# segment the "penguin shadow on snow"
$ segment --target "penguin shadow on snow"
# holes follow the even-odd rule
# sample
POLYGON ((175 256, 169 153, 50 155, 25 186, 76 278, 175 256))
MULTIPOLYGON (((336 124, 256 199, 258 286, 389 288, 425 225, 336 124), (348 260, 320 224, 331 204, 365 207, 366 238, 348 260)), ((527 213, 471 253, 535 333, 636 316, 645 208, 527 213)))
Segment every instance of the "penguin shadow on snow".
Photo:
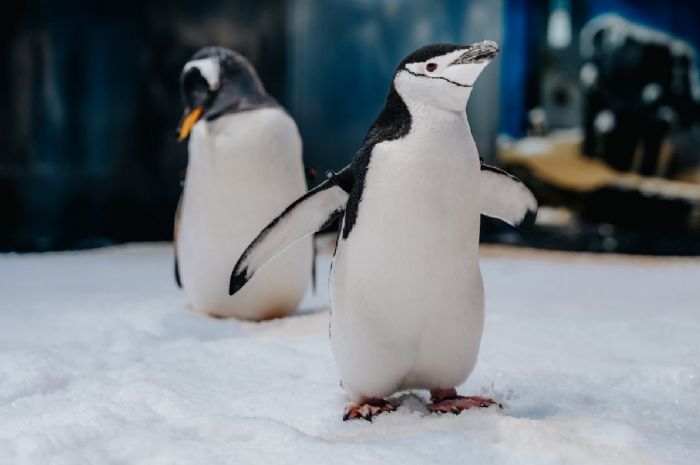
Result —
POLYGON ((304 308, 288 316, 255 322, 249 321, 233 320, 238 324, 255 334, 279 337, 315 335, 327 333, 329 318, 329 306, 322 307, 304 308))
POLYGON ((534 404, 512 408, 508 415, 512 417, 535 420, 542 420, 556 416, 559 412, 555 405, 551 403, 546 403, 544 404, 534 404))

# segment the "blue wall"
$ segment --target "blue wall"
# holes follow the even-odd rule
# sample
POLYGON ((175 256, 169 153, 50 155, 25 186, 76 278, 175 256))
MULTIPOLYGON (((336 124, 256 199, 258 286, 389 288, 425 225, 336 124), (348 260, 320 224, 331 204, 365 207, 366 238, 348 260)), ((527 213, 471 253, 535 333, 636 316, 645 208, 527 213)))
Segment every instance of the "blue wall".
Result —
MULTIPOLYGON (((288 108, 299 124, 304 141, 306 162, 319 171, 342 168, 353 157, 369 127, 383 106, 396 66, 405 56, 418 47, 435 42, 468 43, 488 39, 502 41, 502 0, 449 0, 435 1, 379 0, 371 2, 339 0, 318 1, 299 0, 290 3, 289 70, 287 97, 288 108)), ((499 71, 501 62, 500 57, 486 69, 478 81, 469 104, 470 124, 481 154, 489 160, 493 155, 493 147, 498 125, 499 71)))
MULTIPOLYGON (((501 85, 501 108, 499 126, 500 131, 518 137, 524 135, 526 126, 528 80, 538 77, 539 56, 543 53, 540 39, 545 32, 546 19, 538 16, 546 13, 548 2, 541 2, 525 0, 507 0, 504 15, 504 33, 502 59, 503 67, 501 85)), ((671 0, 667 1, 649 0, 588 0, 582 10, 584 17, 576 19, 578 23, 584 23, 597 16, 607 13, 616 13, 628 19, 665 32, 685 40, 694 46, 696 50, 700 50, 700 0, 671 0)), ((575 47, 578 47, 577 31, 573 31, 575 47)))

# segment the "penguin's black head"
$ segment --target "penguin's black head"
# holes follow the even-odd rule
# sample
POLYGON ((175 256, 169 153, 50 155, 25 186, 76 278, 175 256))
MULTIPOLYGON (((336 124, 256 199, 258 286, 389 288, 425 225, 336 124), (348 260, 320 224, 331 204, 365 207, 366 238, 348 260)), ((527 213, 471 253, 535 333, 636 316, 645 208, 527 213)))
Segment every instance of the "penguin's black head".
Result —
POLYGON ((401 62, 394 76, 394 87, 405 102, 431 106, 453 111, 462 111, 465 107, 472 88, 476 80, 485 67, 493 60, 499 50, 498 45, 490 40, 467 45, 441 44, 428 45, 413 52, 401 62))
POLYGON ((184 66, 180 77, 181 91, 185 107, 184 114, 178 129, 178 137, 180 141, 186 139, 195 123, 201 118, 210 121, 224 114, 245 111, 266 106, 273 106, 277 103, 266 92, 255 70, 248 60, 238 53, 223 47, 205 47, 194 54, 184 66))

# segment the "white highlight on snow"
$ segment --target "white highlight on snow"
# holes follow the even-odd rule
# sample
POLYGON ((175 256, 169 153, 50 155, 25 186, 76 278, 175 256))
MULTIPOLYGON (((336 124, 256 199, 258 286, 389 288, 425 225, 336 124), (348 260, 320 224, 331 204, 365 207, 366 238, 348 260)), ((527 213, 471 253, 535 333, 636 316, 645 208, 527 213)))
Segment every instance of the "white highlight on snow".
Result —
POLYGON ((205 59, 194 60, 187 62, 184 67, 185 72, 192 68, 197 68, 209 85, 210 90, 214 91, 218 89, 220 85, 220 61, 216 58, 203 58, 205 59))
MULTIPOLYGON (((481 260, 486 290, 486 323, 478 364, 460 393, 492 395, 508 405, 504 415, 490 409, 440 416, 428 415, 418 397, 405 396, 399 411, 368 421, 341 422, 345 400, 328 346, 328 311, 307 312, 295 317, 258 324, 206 318, 184 309, 184 295, 173 285, 171 246, 134 245, 86 252, 0 256, 0 463, 28 465, 98 463, 166 465, 328 463, 413 465, 431 463, 462 465, 466 463, 521 464, 697 464, 700 458, 700 361, 699 261, 587 259, 574 255, 534 255, 529 258, 494 257, 491 251, 481 260)), ((323 295, 305 301, 303 308, 322 305, 327 298, 323 284, 331 258, 326 254, 319 263, 319 288, 323 295)))

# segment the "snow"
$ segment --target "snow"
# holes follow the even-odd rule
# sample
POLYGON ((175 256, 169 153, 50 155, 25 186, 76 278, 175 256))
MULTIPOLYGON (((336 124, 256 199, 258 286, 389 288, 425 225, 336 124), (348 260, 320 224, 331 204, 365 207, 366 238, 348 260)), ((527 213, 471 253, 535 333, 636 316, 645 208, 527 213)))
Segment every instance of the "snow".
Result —
MULTIPOLYGON (((300 316, 258 324, 207 318, 186 310, 184 295, 173 286, 171 249, 164 245, 131 245, 86 252, 1 256, 0 266, 0 464, 395 464, 658 464, 692 464, 700 462, 700 285, 700 260, 605 259, 559 254, 485 252, 482 264, 487 296, 487 318, 479 364, 460 392, 491 395, 507 404, 504 412, 488 409, 443 416, 428 415, 420 400, 425 393, 403 394, 399 411, 376 418, 375 423, 340 421, 346 400, 338 382, 328 344, 328 315, 325 292, 307 300, 300 316)), ((322 257, 320 270, 328 269, 329 257, 322 257)))

